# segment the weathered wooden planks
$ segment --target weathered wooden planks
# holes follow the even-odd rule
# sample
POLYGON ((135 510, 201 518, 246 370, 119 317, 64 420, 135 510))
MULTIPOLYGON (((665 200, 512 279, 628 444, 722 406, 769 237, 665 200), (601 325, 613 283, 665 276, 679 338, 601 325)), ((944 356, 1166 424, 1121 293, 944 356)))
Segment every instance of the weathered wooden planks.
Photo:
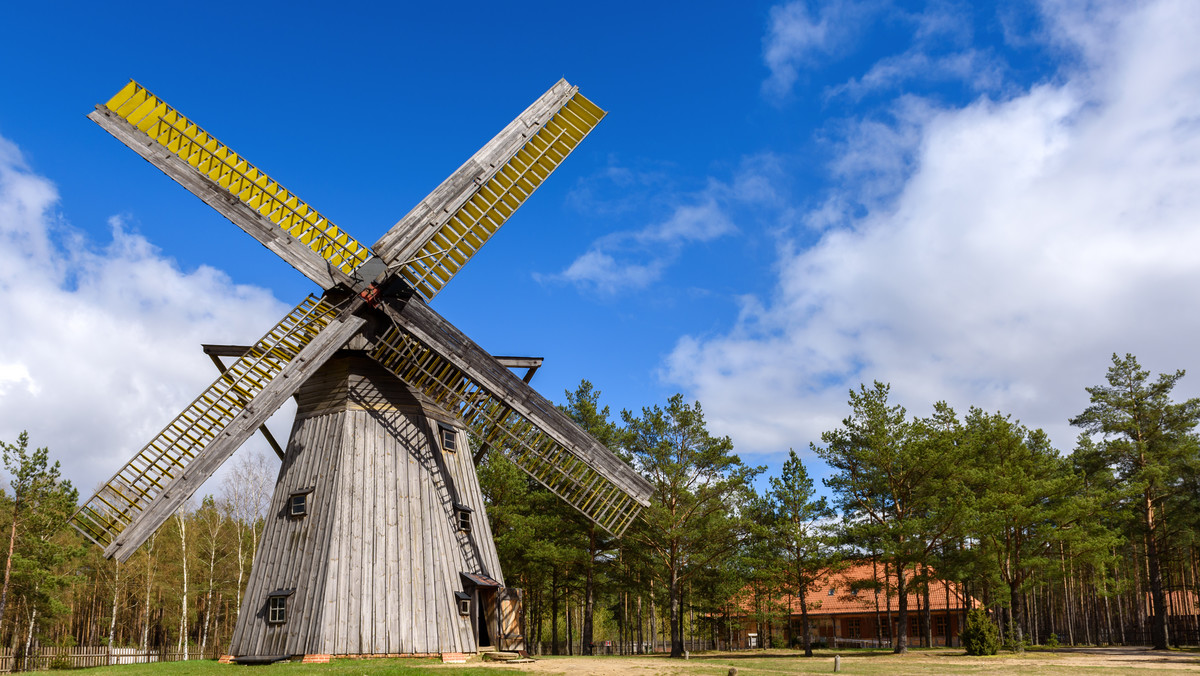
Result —
POLYGON ((353 286, 355 280, 296 238, 222 188, 200 174, 187 162, 152 140, 149 136, 102 105, 87 116, 119 140, 282 258, 326 291, 341 282, 353 286))
POLYGON ((414 295, 400 308, 389 313, 390 317, 424 344, 452 363, 505 405, 526 418, 569 451, 589 465, 642 506, 648 505, 648 498, 652 491, 651 485, 623 461, 581 429, 555 406, 518 378, 500 363, 414 295))
POLYGON ((397 385, 397 380, 369 358, 347 355, 334 358, 297 393, 299 409, 233 641, 233 654, 240 657, 309 654, 407 654, 476 651, 472 622, 458 614, 454 593, 462 590, 460 571, 481 572, 500 580, 499 563, 464 433, 459 433, 461 452, 442 452, 433 435, 439 422, 420 400, 397 385), (264 612, 266 595, 275 589, 295 588, 285 626, 268 625, 264 612), (296 489, 314 487, 311 512, 300 520, 284 515, 287 496, 296 489), (469 505, 477 515, 468 538, 457 530, 453 504, 469 505), (330 401, 329 390, 342 392, 343 404, 330 401))
POLYGON ((318 333, 309 343, 271 379, 237 417, 222 427, 217 438, 197 452, 180 475, 175 476, 149 504, 107 548, 105 554, 124 562, 186 499, 190 497, 249 436, 265 422, 304 381, 307 375, 319 368, 342 344, 361 329, 364 320, 354 315, 335 320, 318 333))

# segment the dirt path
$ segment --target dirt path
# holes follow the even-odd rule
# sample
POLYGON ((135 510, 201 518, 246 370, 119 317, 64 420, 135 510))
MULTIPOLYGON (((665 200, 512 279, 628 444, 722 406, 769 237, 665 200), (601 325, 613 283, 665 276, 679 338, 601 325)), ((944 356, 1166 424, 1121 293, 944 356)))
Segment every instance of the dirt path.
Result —
MULTIPOLYGON (((963 673, 994 674, 1021 674, 1036 673, 1063 674, 1083 672, 1122 674, 1134 672, 1200 672, 1200 652, 1173 651, 1158 652, 1144 648, 1121 647, 1117 648, 1074 648, 1052 651, 1030 651, 1023 655, 1005 654, 983 658, 967 657, 959 650, 914 651, 900 657, 884 651, 849 651, 842 653, 842 672, 849 674, 959 674, 963 673)), ((796 651, 775 650, 709 653, 698 654, 686 661, 657 656, 542 657, 533 663, 515 665, 475 662, 462 665, 489 672, 610 676, 695 675, 725 676, 731 667, 738 669, 738 676, 753 676, 779 674, 832 673, 834 651, 820 651, 811 659, 802 658, 796 651)))

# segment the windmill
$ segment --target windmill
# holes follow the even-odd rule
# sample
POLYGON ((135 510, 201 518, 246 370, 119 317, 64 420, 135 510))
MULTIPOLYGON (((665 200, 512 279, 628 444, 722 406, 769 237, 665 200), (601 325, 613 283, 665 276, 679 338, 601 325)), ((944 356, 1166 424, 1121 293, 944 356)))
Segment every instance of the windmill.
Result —
POLYGON ((509 367, 537 367, 534 361, 492 357, 427 305, 606 113, 561 79, 371 246, 366 246, 136 82, 132 81, 88 117, 322 287, 321 296, 308 296, 252 346, 226 352, 236 358, 219 377, 116 473, 74 516, 71 523, 109 556, 125 562, 288 397, 297 397, 297 412, 231 644, 237 661, 267 661, 302 655, 426 655, 523 648, 519 590, 505 587, 467 440, 475 441, 477 453, 493 448, 602 528, 619 537, 649 500, 650 484, 513 373, 509 367))

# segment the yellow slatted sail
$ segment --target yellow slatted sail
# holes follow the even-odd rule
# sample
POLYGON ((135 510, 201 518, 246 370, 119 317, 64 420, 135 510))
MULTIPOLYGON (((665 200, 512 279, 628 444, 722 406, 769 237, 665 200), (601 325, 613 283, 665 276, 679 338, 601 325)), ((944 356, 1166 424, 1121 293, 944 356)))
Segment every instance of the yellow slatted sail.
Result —
POLYGON ((186 162, 199 174, 269 220, 346 274, 350 274, 372 255, 369 247, 355 240, 321 214, 194 123, 134 81, 130 82, 105 104, 109 110, 143 132, 168 151, 186 162))
POLYGON ((481 183, 471 197, 448 217, 440 227, 402 268, 401 275, 426 300, 431 300, 460 269, 602 119, 606 113, 580 93, 575 93, 552 117, 511 156, 491 178, 481 183))
POLYGON ((412 388, 423 393, 464 422, 475 439, 499 450, 526 473, 613 535, 620 536, 640 511, 641 504, 585 461, 565 448, 523 415, 513 411, 500 399, 481 387, 475 380, 412 335, 393 326, 377 342, 372 352, 373 357, 412 388))
POLYGON ((103 547, 109 546, 189 464, 207 445, 217 438, 228 425, 244 411, 249 402, 337 316, 338 309, 328 302, 310 296, 294 309, 189 405, 107 482, 72 518, 72 524, 87 537, 103 547))

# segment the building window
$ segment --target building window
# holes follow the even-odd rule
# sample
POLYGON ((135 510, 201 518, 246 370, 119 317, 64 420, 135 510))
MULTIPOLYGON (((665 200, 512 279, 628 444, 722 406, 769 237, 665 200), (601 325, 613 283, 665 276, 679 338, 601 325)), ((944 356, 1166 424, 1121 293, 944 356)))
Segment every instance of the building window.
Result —
POLYGON ((848 618, 846 624, 847 638, 851 638, 856 639, 861 638, 861 618, 848 618))
POLYGON ((460 592, 455 592, 456 600, 460 615, 467 616, 470 614, 471 596, 464 592, 458 591, 460 592))
POLYGON ((939 615, 934 618, 935 635, 940 636, 947 636, 947 618, 943 615, 939 615))
POLYGON ((456 503, 454 505, 455 516, 458 530, 467 533, 471 532, 471 514, 473 510, 467 506, 456 503))
POLYGON ((294 593, 295 589, 286 589, 272 592, 268 594, 267 615, 267 620, 269 624, 281 624, 287 621, 287 599, 294 593))
POLYGON ((313 490, 312 487, 304 490, 291 493, 288 500, 287 507, 287 513, 289 517, 296 518, 300 518, 306 516, 309 512, 309 497, 313 490))
POLYGON ((439 437, 442 450, 446 452, 457 452, 457 434, 455 429, 451 426, 439 423, 439 437))
POLYGON ((828 591, 828 596, 834 596, 836 592, 836 588, 835 587, 831 587, 828 591))
POLYGON ((919 622, 917 618, 911 617, 908 620, 908 634, 911 636, 920 636, 919 626, 919 622))

